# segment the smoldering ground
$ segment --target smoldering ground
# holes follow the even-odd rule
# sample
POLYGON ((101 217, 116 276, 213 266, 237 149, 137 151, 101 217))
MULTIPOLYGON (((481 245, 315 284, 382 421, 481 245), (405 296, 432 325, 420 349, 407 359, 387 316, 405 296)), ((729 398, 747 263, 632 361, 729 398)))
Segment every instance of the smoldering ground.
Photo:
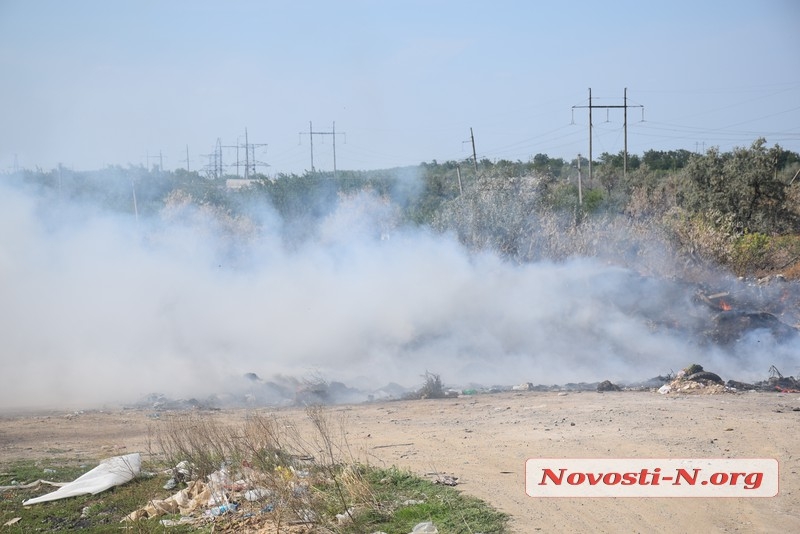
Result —
POLYGON ((336 206, 304 233, 304 240, 287 245, 285 221, 267 206, 260 206, 258 216, 235 217, 176 195, 152 218, 94 210, 5 185, 0 192, 0 334, 3 340, 0 403, 4 408, 98 405, 136 400, 153 391, 180 397, 242 392, 247 386, 241 377, 250 372, 267 379, 275 375, 332 379, 368 392, 392 381, 413 388, 426 371, 440 373, 448 384, 558 383, 601 380, 634 381, 675 371, 695 361, 725 377, 747 380, 763 378, 770 365, 796 367, 797 340, 781 344, 766 332, 754 332, 733 346, 717 346, 702 336, 714 313, 692 300, 692 292, 673 282, 643 277, 630 270, 591 259, 513 264, 489 252, 467 251, 453 236, 399 225, 396 206, 368 191, 338 198, 336 206))

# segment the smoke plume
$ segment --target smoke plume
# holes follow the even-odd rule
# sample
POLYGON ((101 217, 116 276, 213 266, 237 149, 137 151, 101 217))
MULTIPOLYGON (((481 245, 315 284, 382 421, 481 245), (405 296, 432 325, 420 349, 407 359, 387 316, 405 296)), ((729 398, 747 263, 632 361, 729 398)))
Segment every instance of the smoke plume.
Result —
POLYGON ((785 346, 756 331, 733 347, 720 348, 699 338, 712 314, 692 301, 692 293, 672 282, 641 277, 633 271, 589 259, 513 264, 489 252, 468 252, 453 236, 399 225, 395 207, 369 192, 340 198, 336 207, 300 242, 287 247, 282 218, 265 206, 257 219, 233 218, 176 197, 153 219, 94 211, 5 186, 0 191, 0 334, 3 340, 3 367, 0 405, 6 408, 45 406, 84 406, 133 401, 155 391, 174 397, 204 397, 218 392, 239 393, 247 387, 241 377, 252 372, 265 379, 275 376, 319 376, 369 391, 393 382, 415 388, 426 371, 440 374, 446 384, 515 384, 523 381, 544 384, 602 380, 635 381, 671 372, 696 362, 728 379, 761 379, 772 364, 791 369, 798 344, 785 346))

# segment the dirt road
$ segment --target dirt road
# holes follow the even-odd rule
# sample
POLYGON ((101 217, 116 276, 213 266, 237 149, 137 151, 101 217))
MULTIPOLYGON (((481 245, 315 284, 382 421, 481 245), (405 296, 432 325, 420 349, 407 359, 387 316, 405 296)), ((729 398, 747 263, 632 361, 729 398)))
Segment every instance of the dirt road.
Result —
MULTIPOLYGON (((800 420, 800 394, 758 393, 707 395, 662 395, 653 392, 573 393, 510 392, 437 400, 404 401, 328 407, 330 416, 344 421, 353 455, 374 465, 407 467, 419 475, 436 472, 458 477, 459 489, 483 499, 512 516, 512 532, 800 532, 800 441, 797 431, 800 420), (533 498, 525 494, 524 465, 527 458, 776 458, 780 467, 780 493, 772 498, 533 498)), ((151 438, 165 419, 145 410, 109 410, 65 413, 11 414, 0 416, 0 463, 23 458, 56 457, 97 459, 127 452, 155 450, 151 438)), ((207 416, 234 423, 246 417, 247 410, 207 412, 207 416)), ((306 419, 303 409, 280 409, 275 414, 298 421, 306 419)))

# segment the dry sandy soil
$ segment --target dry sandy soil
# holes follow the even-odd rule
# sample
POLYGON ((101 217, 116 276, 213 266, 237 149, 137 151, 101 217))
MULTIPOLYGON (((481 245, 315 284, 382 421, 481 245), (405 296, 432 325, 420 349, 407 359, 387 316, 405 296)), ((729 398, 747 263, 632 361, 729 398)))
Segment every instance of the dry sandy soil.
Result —
MULTIPOLYGON (((797 430, 800 419, 800 393, 752 393, 711 395, 659 394, 654 392, 576 393, 509 392, 438 400, 403 401, 330 407, 329 415, 345 420, 348 440, 354 455, 375 465, 407 467, 419 475, 436 472, 457 476, 460 490, 483 499, 512 516, 512 532, 800 532, 800 441, 797 430), (775 498, 531 498, 525 494, 524 465, 527 458, 618 458, 777 458, 780 466, 780 493, 775 498)), ((154 419, 151 410, 106 410, 64 413, 0 414, 0 463, 23 458, 101 458, 134 451, 148 452, 148 437, 168 416, 154 419)), ((244 409, 202 413, 229 422, 241 421, 247 413, 244 409)), ((304 422, 306 416, 302 409, 280 409, 275 414, 304 422)))

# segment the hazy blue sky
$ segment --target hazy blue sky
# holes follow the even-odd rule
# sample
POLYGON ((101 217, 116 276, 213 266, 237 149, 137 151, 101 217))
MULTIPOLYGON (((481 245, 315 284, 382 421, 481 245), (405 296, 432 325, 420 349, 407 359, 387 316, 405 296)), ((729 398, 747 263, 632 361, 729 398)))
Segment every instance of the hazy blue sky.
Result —
MULTIPOLYGON (((268 144, 257 150, 256 158, 271 165, 266 172, 303 172, 310 164, 308 127, 312 120, 315 132, 337 130, 336 156, 339 169, 371 169, 469 157, 469 129, 473 128, 479 158, 525 160, 538 153, 567 158, 588 152, 588 122, 586 106, 591 86, 595 105, 621 105, 626 86, 630 104, 645 107, 629 109, 629 151, 746 147, 758 136, 800 152, 800 2, 795 0, 627 2, 410 0, 264 1, 88 1, 0 0, 0 172, 19 166, 51 168, 60 162, 76 169, 96 169, 111 164, 146 164, 162 153, 165 168, 186 167, 186 145, 192 170, 205 166, 218 138, 227 146, 243 142, 246 127, 250 142, 268 144)), ((623 110, 594 110, 594 155, 623 149, 623 110)), ((315 168, 332 170, 332 136, 314 136, 315 168)), ((228 149, 225 164, 236 158, 228 149)))

